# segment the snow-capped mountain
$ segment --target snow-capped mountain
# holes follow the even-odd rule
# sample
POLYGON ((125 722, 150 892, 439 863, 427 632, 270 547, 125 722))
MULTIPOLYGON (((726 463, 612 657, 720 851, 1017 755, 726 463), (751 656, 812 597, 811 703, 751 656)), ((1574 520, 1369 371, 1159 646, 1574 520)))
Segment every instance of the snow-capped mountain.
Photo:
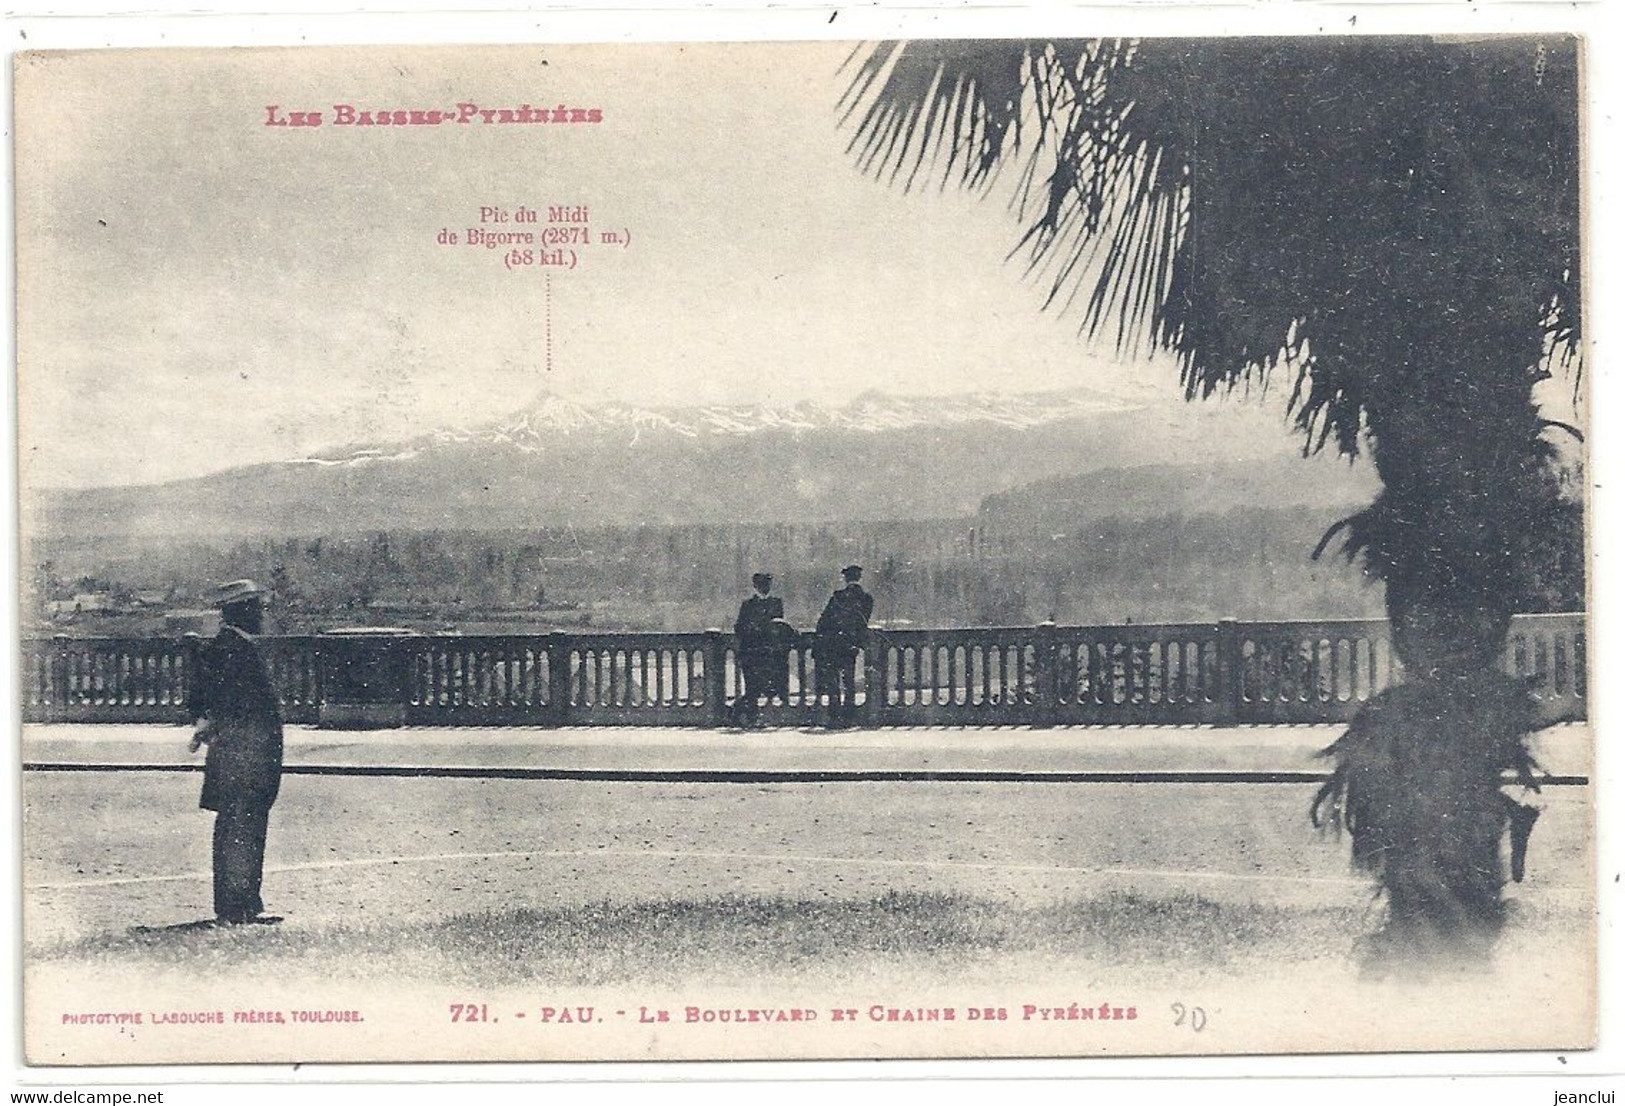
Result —
POLYGON ((368 464, 383 460, 410 460, 425 448, 489 444, 530 452, 556 448, 574 438, 594 436, 622 440, 628 445, 671 437, 691 439, 742 437, 766 433, 804 434, 831 430, 870 434, 919 428, 982 425, 1024 429, 1085 416, 1133 410, 1136 406, 1093 391, 1077 390, 1037 393, 970 393, 946 396, 906 397, 871 389, 840 405, 805 401, 786 406, 752 405, 699 405, 688 407, 640 407, 620 403, 586 404, 545 390, 522 409, 493 422, 466 427, 437 429, 406 445, 343 449, 290 461, 301 465, 368 464))
POLYGON ((659 407, 583 403, 546 392, 510 416, 469 427, 432 430, 407 441, 367 443, 155 486, 56 492, 34 524, 53 534, 312 534, 384 529, 491 529, 610 524, 679 524, 961 517, 974 513, 984 497, 1052 477, 1213 456, 1216 442, 1224 442, 1224 460, 1259 459, 1264 480, 1291 482, 1293 472, 1284 439, 1242 434, 1216 438, 1213 405, 1140 406, 1092 391, 904 397, 869 391, 844 404, 659 407))

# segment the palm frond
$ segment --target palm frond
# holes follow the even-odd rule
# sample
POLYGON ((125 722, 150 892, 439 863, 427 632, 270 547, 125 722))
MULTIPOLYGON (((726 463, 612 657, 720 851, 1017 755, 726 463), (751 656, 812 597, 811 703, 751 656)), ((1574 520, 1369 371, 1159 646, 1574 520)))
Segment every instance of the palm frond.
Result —
POLYGON ((1424 39, 909 42, 881 44, 860 63, 844 101, 861 167, 909 186, 935 161, 943 180, 985 190, 1005 159, 1020 162, 1012 204, 1027 225, 1013 248, 1046 283, 1045 306, 1080 309, 1084 333, 1110 332, 1120 351, 1156 346, 1176 353, 1187 395, 1196 398, 1291 371, 1290 407, 1312 453, 1331 444, 1346 455, 1358 452, 1371 405, 1395 397, 1394 382, 1433 371, 1417 354, 1494 315, 1527 373, 1549 356, 1573 358, 1579 349, 1577 43, 1570 37, 1447 42, 1424 39), (1471 297, 1481 308, 1465 317, 1457 309, 1471 297))
POLYGON ((890 183, 902 178, 905 189, 913 188, 922 169, 934 159, 942 162, 942 181, 947 182, 958 172, 961 184, 975 188, 989 185, 1004 156, 1020 148, 1020 108, 1026 75, 1026 44, 1010 43, 995 49, 967 49, 964 43, 929 41, 880 44, 858 63, 849 88, 839 104, 842 124, 852 124, 854 132, 848 148, 864 171, 883 176, 890 183))

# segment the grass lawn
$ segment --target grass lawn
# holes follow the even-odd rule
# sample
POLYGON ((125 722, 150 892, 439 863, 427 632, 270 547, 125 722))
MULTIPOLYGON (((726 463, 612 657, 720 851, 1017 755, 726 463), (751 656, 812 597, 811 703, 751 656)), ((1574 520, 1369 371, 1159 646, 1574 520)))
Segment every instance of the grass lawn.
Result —
MULTIPOLYGON (((537 983, 595 986, 627 983, 677 985, 694 980, 740 982, 767 975, 831 972, 861 975, 879 965, 930 968, 934 974, 1002 961, 1068 963, 1095 974, 1180 978, 1255 975, 1272 965, 1351 964, 1362 936, 1381 918, 1378 910, 1216 901, 1189 893, 1162 895, 1120 892, 1027 905, 946 893, 896 892, 866 900, 818 900, 736 895, 657 902, 611 903, 453 915, 440 919, 142 931, 108 934, 34 950, 38 966, 169 970, 202 976, 231 972, 364 980, 384 971, 390 979, 503 987, 537 983)), ((1516 910, 1507 943, 1513 949, 1557 920, 1552 907, 1516 910)))

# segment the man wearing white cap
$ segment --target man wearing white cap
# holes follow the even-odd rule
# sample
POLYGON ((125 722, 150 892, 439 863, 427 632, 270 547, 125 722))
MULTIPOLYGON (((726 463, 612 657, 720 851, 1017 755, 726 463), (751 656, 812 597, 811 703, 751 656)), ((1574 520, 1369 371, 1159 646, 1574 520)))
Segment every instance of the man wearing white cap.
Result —
POLYGON ((217 588, 213 604, 220 609, 222 625, 218 635, 203 649, 190 689, 188 708, 193 719, 202 721, 192 741, 192 749, 208 744, 200 807, 216 812, 213 845, 215 915, 222 925, 265 921, 260 893, 269 813, 279 790, 283 756, 283 737, 279 698, 255 637, 263 631, 264 592, 251 580, 234 580, 217 588))

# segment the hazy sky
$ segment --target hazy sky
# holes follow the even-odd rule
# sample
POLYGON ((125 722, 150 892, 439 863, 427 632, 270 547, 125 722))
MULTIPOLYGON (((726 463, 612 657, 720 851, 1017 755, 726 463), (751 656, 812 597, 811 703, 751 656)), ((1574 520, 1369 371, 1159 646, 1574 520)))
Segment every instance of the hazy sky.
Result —
POLYGON ((1166 362, 1121 364, 1079 341, 1076 318, 1038 311, 1043 294, 1006 255, 1020 232, 1001 191, 984 201, 954 191, 905 194, 855 170, 836 114, 846 44, 791 46, 86 53, 23 62, 17 82, 20 412, 25 486, 146 482, 505 415, 545 387, 577 399, 669 404, 834 399, 871 387, 906 393, 1099 387, 1177 403, 1174 371, 1166 362), (436 244, 437 232, 478 225, 479 208, 587 204, 593 234, 630 231, 631 246, 583 248, 577 270, 553 274, 548 305, 542 270, 506 271, 502 251, 436 244), (562 104, 602 110, 601 124, 342 127, 331 125, 334 103, 386 109, 449 108, 463 101, 491 108, 562 104), (320 128, 265 127, 270 105, 325 113, 320 128))

